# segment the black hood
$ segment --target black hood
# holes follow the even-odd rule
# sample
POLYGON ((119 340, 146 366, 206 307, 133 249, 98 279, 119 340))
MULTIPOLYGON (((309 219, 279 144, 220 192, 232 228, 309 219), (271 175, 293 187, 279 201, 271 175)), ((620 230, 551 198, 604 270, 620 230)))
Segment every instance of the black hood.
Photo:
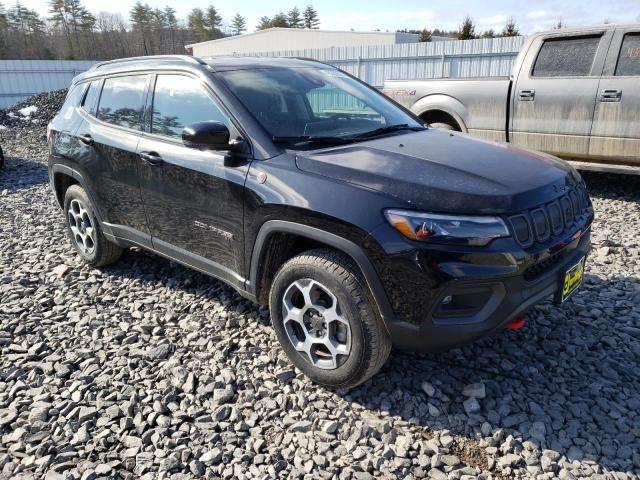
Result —
POLYGON ((476 138, 463 134, 434 129, 426 131, 385 137, 365 142, 327 149, 299 153, 296 160, 298 169, 346 182, 383 193, 405 202, 408 208, 424 209, 436 212, 481 213, 506 213, 527 209, 558 197, 580 180, 578 174, 565 162, 549 155, 531 151, 507 144, 501 144, 476 138))

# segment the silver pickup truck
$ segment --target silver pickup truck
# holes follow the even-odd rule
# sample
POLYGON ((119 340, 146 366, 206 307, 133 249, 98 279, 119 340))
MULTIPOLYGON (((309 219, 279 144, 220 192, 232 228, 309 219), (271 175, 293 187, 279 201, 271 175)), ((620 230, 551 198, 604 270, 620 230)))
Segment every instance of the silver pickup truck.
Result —
POLYGON ((577 168, 624 173, 640 174, 640 24, 621 26, 603 26, 588 28, 556 30, 530 36, 519 55, 509 78, 456 79, 439 80, 387 81, 383 87, 386 94, 415 113, 432 126, 465 132, 477 136, 547 152, 568 160, 577 168))

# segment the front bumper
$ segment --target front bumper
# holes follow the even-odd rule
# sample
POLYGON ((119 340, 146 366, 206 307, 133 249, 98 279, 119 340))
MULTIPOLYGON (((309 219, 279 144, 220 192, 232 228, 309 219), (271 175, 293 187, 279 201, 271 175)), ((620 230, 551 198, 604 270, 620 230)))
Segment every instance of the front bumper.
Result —
POLYGON ((384 318, 395 347, 406 349, 429 351, 451 348, 474 340, 502 329, 507 322, 533 306, 554 295, 561 287, 561 276, 567 269, 589 253, 590 249, 590 231, 588 228, 581 236, 569 242, 560 250, 549 256, 542 272, 535 275, 531 274, 532 269, 520 270, 515 274, 468 277, 461 276, 446 282, 438 290, 436 301, 431 304, 430 315, 419 322, 384 318), (458 296, 467 300, 471 305, 468 314, 461 314, 458 310, 455 315, 450 315, 441 307, 443 299, 450 296, 454 299, 458 296))

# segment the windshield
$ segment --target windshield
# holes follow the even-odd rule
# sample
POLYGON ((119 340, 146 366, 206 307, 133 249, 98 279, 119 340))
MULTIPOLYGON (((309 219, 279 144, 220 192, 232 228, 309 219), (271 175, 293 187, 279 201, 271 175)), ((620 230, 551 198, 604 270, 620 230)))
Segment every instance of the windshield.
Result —
POLYGON ((396 131, 423 129, 422 125, 383 96, 338 70, 328 67, 324 68, 269 68, 221 72, 221 76, 232 91, 276 142, 294 145, 307 142, 322 141, 326 142, 355 141, 396 131))

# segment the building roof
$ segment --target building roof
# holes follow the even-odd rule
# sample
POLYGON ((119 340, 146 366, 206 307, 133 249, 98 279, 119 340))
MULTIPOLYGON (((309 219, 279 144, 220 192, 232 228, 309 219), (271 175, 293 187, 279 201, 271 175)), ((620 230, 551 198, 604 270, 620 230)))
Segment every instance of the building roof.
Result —
POLYGON ((273 27, 240 35, 232 36, 185 45, 185 48, 191 48, 195 46, 199 46, 217 44, 233 41, 240 38, 244 38, 268 34, 272 34, 281 31, 302 35, 327 33, 332 34, 340 34, 367 35, 376 35, 394 37, 399 34, 406 36, 415 36, 416 42, 420 35, 416 34, 412 34, 401 32, 364 31, 338 30, 303 29, 296 28, 273 27))

